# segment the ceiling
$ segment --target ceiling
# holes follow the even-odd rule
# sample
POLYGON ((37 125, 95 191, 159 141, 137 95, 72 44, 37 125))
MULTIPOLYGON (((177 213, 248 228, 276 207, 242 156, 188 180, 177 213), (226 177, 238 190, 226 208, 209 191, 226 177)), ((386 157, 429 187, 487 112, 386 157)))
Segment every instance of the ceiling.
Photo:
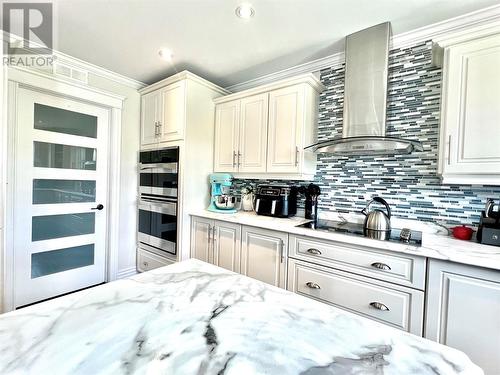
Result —
POLYGON ((244 0, 55 0, 56 49, 73 56, 146 83, 152 83, 179 71, 187 69, 225 87, 322 57, 343 50, 343 38, 348 34, 384 21, 392 21, 393 34, 397 34, 499 3, 499 0, 264 0, 250 0, 256 13, 252 19, 246 21, 235 16, 235 7, 244 0), (159 47, 169 47, 174 53, 172 64, 160 59, 158 53, 159 47))

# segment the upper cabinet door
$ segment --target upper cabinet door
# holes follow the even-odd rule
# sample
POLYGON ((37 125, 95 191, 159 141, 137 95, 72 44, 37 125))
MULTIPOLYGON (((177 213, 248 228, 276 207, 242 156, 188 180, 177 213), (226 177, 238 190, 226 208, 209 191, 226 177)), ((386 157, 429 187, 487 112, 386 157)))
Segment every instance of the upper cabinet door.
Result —
POLYGON ((276 173, 299 173, 301 169, 301 163, 303 148, 302 131, 304 123, 304 99, 305 93, 302 85, 288 87, 270 92, 269 101, 268 155, 267 158, 267 172, 276 173))
POLYGON ((225 103, 216 105, 215 128, 214 163, 214 172, 237 172, 237 158, 239 134, 240 108, 240 99, 225 103))
POLYGON ((441 149, 441 170, 444 182, 458 183, 500 184, 500 36, 494 36, 449 47, 446 51, 444 68, 443 93, 443 101, 441 149))
POLYGON ((186 81, 180 81, 167 86, 161 90, 161 105, 160 130, 160 142, 169 141, 180 140, 184 138, 184 131, 186 119, 186 81))
POLYGON ((239 137, 239 148, 237 157, 238 171, 248 173, 266 172, 267 129, 268 123, 268 93, 243 98, 241 101, 240 128, 239 137))
POLYGON ((154 144, 158 142, 159 122, 159 116, 160 94, 157 90, 148 94, 142 95, 141 102, 141 146, 154 144))

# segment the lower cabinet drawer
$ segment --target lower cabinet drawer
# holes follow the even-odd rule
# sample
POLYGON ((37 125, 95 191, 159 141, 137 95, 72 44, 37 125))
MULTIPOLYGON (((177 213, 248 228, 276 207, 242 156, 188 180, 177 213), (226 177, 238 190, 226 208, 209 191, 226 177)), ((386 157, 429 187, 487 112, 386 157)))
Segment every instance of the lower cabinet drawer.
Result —
POLYGON ((162 257, 158 255, 145 250, 139 248, 137 254, 137 267, 138 271, 143 272, 149 271, 154 269, 165 266, 175 263, 175 261, 167 258, 162 257))
POLYGON ((349 273, 290 259, 289 258, 288 290, 350 311, 357 314, 367 317, 417 335, 422 336, 424 302, 424 292, 356 275, 349 273))
POLYGON ((354 273, 384 281, 422 290, 425 290, 426 258, 422 257, 370 248, 365 246, 353 246, 347 243, 342 243, 335 241, 320 240, 302 236, 291 235, 289 241, 289 256, 292 258, 354 273))

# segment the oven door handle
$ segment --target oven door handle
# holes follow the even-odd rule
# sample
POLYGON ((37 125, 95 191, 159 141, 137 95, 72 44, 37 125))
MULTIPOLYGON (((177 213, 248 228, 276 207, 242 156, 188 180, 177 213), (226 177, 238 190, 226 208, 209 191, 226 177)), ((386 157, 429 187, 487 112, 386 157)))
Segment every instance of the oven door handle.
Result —
POLYGON ((157 173, 178 173, 178 163, 172 162, 174 163, 163 163, 147 164, 139 163, 139 167, 140 171, 144 171, 144 172, 152 170, 157 173))
POLYGON ((175 216, 176 214, 176 203, 170 202, 153 202, 155 203, 153 204, 144 204, 140 203, 138 204, 138 208, 145 211, 150 211, 162 214, 165 214, 175 216))

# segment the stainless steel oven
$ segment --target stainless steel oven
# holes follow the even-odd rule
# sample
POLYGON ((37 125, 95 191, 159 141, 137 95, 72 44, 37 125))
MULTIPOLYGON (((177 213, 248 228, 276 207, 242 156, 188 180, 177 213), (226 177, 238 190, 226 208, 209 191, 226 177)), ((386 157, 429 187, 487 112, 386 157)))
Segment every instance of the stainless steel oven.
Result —
POLYGON ((178 193, 178 167, 179 150, 177 146, 163 149, 140 152, 139 177, 138 230, 138 237, 139 245, 145 244, 153 248, 157 251, 165 252, 174 257, 177 253, 177 215, 178 193))

